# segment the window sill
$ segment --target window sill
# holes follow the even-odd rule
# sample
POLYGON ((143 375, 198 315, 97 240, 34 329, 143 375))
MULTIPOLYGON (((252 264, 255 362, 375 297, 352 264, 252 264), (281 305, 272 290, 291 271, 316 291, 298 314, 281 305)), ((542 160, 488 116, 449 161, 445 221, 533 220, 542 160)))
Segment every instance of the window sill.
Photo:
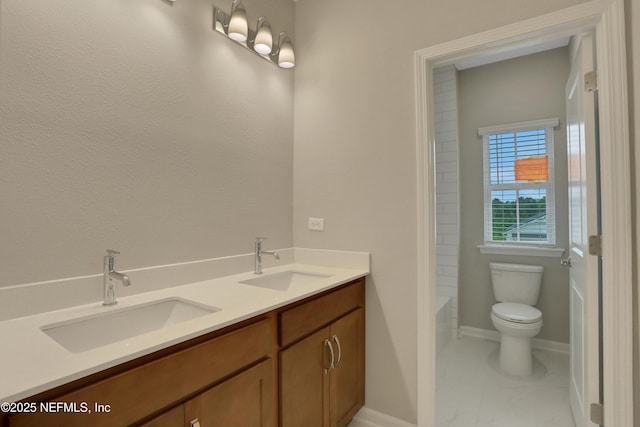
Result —
POLYGON ((477 245, 478 248, 482 254, 496 254, 505 255, 528 256, 545 257, 560 258, 564 252, 564 249, 560 248, 544 247, 538 247, 514 245, 500 245, 495 244, 491 245, 477 245))

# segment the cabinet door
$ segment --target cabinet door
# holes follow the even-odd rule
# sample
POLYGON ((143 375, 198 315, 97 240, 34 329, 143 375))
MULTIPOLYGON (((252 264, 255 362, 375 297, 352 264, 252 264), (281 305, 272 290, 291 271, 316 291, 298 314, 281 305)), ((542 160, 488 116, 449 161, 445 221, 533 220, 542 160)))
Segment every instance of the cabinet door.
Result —
POLYGON ((336 366, 331 375, 331 402, 331 426, 345 427, 364 403, 364 309, 359 309, 335 322, 331 327, 331 341, 336 353, 336 366))
POLYGON ((329 375, 325 375, 325 369, 329 367, 330 359, 325 341, 329 336, 330 328, 325 328, 280 352, 280 387, 281 427, 329 427, 329 405, 324 403, 329 401, 329 375))
POLYGON ((257 365, 204 392, 185 403, 185 419, 184 425, 198 425, 202 427, 275 427, 275 412, 273 394, 273 380, 272 361, 269 359, 257 365))
POLYGON ((184 405, 180 405, 159 415, 147 422, 142 424, 140 427, 179 427, 184 425, 185 419, 184 409, 184 405))

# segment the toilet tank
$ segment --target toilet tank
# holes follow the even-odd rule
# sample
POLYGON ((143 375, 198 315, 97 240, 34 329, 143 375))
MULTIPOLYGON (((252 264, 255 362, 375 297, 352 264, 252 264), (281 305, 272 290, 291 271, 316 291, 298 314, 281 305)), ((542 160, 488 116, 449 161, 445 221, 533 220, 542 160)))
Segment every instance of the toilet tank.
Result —
POLYGON ((503 263, 490 263, 491 276, 495 299, 500 302, 509 302, 525 304, 533 306, 537 304, 540 291, 543 272, 543 267, 536 265, 511 264, 503 263))

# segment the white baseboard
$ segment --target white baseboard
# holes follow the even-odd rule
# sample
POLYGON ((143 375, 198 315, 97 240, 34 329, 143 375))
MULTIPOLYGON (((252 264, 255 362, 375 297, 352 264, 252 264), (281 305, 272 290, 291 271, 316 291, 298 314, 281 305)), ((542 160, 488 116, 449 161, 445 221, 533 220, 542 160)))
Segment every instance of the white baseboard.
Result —
MULTIPOLYGON (((474 337, 497 342, 500 342, 500 335, 498 331, 484 329, 467 326, 461 326, 458 331, 458 337, 467 336, 474 337)), ((570 347, 568 343, 564 343, 548 340, 533 338, 532 341, 532 349, 550 351, 566 354, 570 354, 570 347)))
POLYGON ((349 425, 349 427, 416 427, 416 424, 412 424, 400 419, 388 415, 374 410, 365 406, 354 416, 352 421, 349 425))

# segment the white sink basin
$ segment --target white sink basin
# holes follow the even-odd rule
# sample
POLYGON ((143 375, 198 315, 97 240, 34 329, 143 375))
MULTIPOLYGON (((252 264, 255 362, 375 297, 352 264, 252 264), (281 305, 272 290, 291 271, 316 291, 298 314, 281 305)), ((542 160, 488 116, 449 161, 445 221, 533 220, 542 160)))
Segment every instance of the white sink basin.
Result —
POLYGON ((68 350, 74 353, 83 352, 180 323, 216 312, 220 309, 177 298, 170 298, 108 312, 43 326, 41 330, 50 337, 68 350))
POLYGON ((283 291, 289 290, 292 287, 310 284, 311 283, 331 277, 331 275, 296 271, 285 271, 276 273, 268 274, 238 282, 240 283, 260 287, 283 291))

